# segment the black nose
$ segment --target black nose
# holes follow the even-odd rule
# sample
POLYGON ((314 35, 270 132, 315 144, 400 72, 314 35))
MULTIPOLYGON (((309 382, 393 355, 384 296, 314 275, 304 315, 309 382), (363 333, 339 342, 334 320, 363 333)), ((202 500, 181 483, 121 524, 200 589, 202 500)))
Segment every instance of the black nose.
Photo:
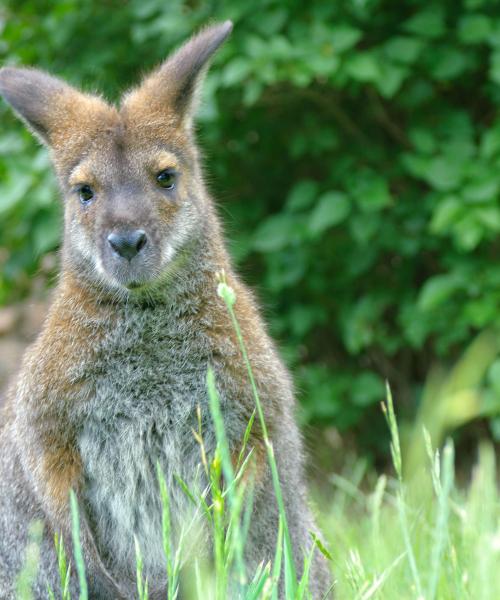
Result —
POLYGON ((147 238, 146 233, 142 230, 136 230, 132 231, 127 231, 118 233, 114 232, 108 235, 107 239, 114 252, 120 256, 130 261, 143 249, 147 242, 147 238))

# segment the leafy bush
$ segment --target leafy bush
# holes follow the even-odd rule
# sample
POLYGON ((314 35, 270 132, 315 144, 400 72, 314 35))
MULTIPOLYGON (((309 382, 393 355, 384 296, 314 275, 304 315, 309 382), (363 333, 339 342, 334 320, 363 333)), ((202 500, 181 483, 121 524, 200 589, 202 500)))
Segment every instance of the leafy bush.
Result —
MULTIPOLYGON (((200 119, 200 141, 209 154, 210 185, 219 202, 236 260, 268 309, 272 330, 297 373, 304 419, 357 429, 367 441, 384 428, 377 407, 383 396, 383 380, 387 377, 409 413, 415 410, 422 384, 433 362, 453 359, 480 329, 497 326, 500 300, 500 269, 495 262, 500 228, 500 118, 496 115, 500 99, 500 14, 496 0, 382 2, 378 0, 347 2, 280 2, 276 0, 193 2, 151 0, 4 1, 0 19, 2 34, 0 52, 3 62, 38 65, 89 89, 101 89, 111 99, 200 25, 211 19, 233 18, 236 29, 208 78, 200 119)), ((13 301, 30 290, 30 276, 39 270, 43 254, 56 248, 59 232, 59 209, 45 151, 38 149, 2 104, 0 108, 0 218, 1 302, 13 301)), ((495 362, 484 385, 487 404, 474 413, 489 412, 493 432, 500 436, 499 366, 495 362)))

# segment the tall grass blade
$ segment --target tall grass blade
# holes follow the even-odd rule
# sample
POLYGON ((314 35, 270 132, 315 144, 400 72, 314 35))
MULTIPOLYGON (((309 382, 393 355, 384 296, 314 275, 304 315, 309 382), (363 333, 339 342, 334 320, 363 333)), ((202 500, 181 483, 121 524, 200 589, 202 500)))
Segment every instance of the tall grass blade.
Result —
POLYGON ((136 536, 134 534, 134 541, 136 560, 136 575, 138 598, 140 600, 148 600, 148 587, 147 580, 144 580, 143 575, 143 568, 144 568, 142 555, 139 542, 136 536))
POLYGON ((29 525, 28 532, 28 543, 25 552, 25 558, 24 565, 17 577, 15 585, 16 591, 16 596, 17 600, 31 600, 33 597, 32 586, 36 579, 39 567, 40 557, 40 547, 42 539, 44 526, 42 521, 36 520, 29 525))
POLYGON ((388 384, 386 381, 386 404, 382 404, 383 411, 386 417, 391 436, 391 455, 399 484, 399 488, 396 495, 396 500, 400 523, 407 555, 410 567, 416 590, 419 598, 423 598, 423 590, 421 580, 419 573, 411 540, 410 531, 408 520, 404 490, 402 458, 398 427, 393 404, 392 394, 388 384))
POLYGON ((436 597, 441 566, 443 548, 448 534, 449 499, 454 477, 454 449, 451 440, 448 440, 443 451, 443 469, 442 467, 443 478, 442 485, 439 486, 438 507, 438 511, 435 530, 435 540, 432 548, 432 552, 430 564, 431 569, 430 573, 428 590, 426 598, 432 600, 436 597))
POLYGON ((61 596, 62 600, 70 600, 70 590, 69 585, 70 583, 71 565, 67 563, 67 559, 63 542, 63 538, 56 533, 54 540, 58 561, 59 576, 60 582, 61 596))
POLYGON ((278 600, 279 587, 282 567, 284 528, 283 520, 280 515, 279 522, 278 533, 273 567, 272 576, 273 587, 272 590, 272 600, 278 600))
POLYGON ((76 496, 73 490, 70 490, 70 503, 72 527, 72 535, 73 549, 76 569, 78 577, 80 590, 79 599, 82 600, 88 600, 88 590, 84 563, 80 535, 80 525, 78 503, 76 496))
POLYGON ((172 543, 171 517, 170 510, 170 500, 167 486, 164 475, 159 462, 157 464, 157 475, 160 491, 160 496, 162 508, 162 533, 163 549, 165 556, 168 587, 168 600, 173 600, 177 594, 178 581, 176 576, 173 555, 174 555, 172 543))
POLYGON ((233 531, 232 539, 234 544, 234 549, 236 556, 236 567, 238 574, 239 583, 243 585, 246 581, 246 575, 243 557, 243 549, 241 545, 240 520, 240 501, 239 503, 233 487, 235 478, 234 470, 232 462, 220 405, 220 399, 216 387, 213 369, 209 367, 207 373, 207 385, 211 415, 214 423, 218 447, 220 454, 223 474, 228 495, 230 513, 230 520, 233 531))
POLYGON ((261 563, 257 569, 251 582, 247 587, 244 597, 244 600, 262 600, 269 596, 267 592, 268 585, 270 578, 270 564, 264 565, 261 563))
POLYGON ((229 313, 247 371, 253 394, 256 408, 269 462, 274 490, 279 511, 282 517, 284 526, 285 560, 285 579, 287 583, 287 593, 295 594, 297 586, 297 578, 293 558, 293 552, 291 540, 278 472, 276 461, 272 444, 270 440, 262 406, 253 372, 240 327, 234 311, 234 305, 236 301, 236 296, 234 291, 226 282, 224 273, 221 273, 219 277, 220 282, 217 289, 217 293, 223 300, 229 313))
POLYGON ((370 505, 372 517, 372 530, 376 545, 380 538, 380 515, 383 499, 387 485, 387 479, 386 475, 381 475, 377 480, 376 486, 371 499, 370 505))
POLYGON ((313 544, 309 553, 305 556, 303 570, 301 579, 300 579, 295 598, 298 600, 302 600, 307 597, 309 586, 309 580, 310 570, 314 553, 316 548, 315 544, 313 544))
POLYGON ((395 415, 391 390, 387 381, 386 383, 386 404, 382 404, 382 408, 388 424, 391 436, 391 442, 390 446, 392 461, 399 481, 402 482, 403 478, 402 469, 402 458, 398 427, 395 415))
POLYGON ((372 584, 365 590, 361 594, 356 600, 370 600, 380 591, 392 572, 393 572, 397 565, 401 562, 405 555, 405 552, 399 556, 383 571, 378 575, 376 577, 372 584))

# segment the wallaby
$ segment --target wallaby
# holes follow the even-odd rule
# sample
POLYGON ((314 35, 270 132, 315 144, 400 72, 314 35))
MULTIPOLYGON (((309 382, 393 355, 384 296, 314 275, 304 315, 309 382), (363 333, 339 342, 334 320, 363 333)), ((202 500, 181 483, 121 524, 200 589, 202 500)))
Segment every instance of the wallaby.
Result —
MULTIPOLYGON (((207 367, 213 367, 231 452, 238 452, 255 405, 242 354, 225 306, 217 294, 216 273, 224 271, 238 298, 234 308, 245 340, 278 465, 297 571, 302 571, 304 554, 312 550, 311 531, 316 530, 307 502, 301 437, 294 419, 294 399, 291 380, 267 334, 254 299, 235 274, 225 247, 214 205, 205 188, 192 126, 197 90, 211 57, 233 28, 229 21, 202 29, 122 99, 118 108, 96 96, 79 92, 57 78, 36 69, 5 67, 0 70, 0 93, 32 131, 49 148, 64 200, 64 237, 61 254, 62 270, 43 329, 25 356, 16 381, 8 393, 0 424, 0 598, 14 598, 15 577, 23 565, 29 523, 40 518, 45 524, 40 567, 34 587, 35 598, 46 598, 48 586, 59 590, 59 575, 53 540, 57 531, 70 544, 69 492, 75 491, 81 515, 81 544, 86 565, 90 598, 134 598, 136 589, 134 535, 142 549, 151 597, 165 597, 165 560, 162 543, 161 510, 156 467, 160 463, 170 494, 170 510, 175 524, 185 515, 189 502, 175 475, 190 485, 204 484, 199 445, 193 434, 201 421, 206 454, 214 453, 216 442, 206 386, 207 367)), ((249 442, 254 460, 254 504, 244 557, 249 573, 274 557, 278 527, 278 511, 260 428, 254 426, 249 442)), ((329 590, 330 578, 325 559, 315 549, 311 577, 313 597, 321 598, 329 590)), ((78 583, 73 575, 72 588, 78 594, 78 583)))

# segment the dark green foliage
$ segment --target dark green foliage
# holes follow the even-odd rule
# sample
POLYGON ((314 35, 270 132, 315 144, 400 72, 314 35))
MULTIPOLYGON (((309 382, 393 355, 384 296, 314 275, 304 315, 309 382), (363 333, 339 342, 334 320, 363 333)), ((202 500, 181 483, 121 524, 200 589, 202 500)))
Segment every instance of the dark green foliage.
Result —
MULTIPOLYGON (((476 331, 498 324, 500 299, 500 268, 497 264, 500 201, 500 1, 476 0, 431 2, 331 1, 227 0, 223 2, 55 0, 50 2, 5 0, 0 12, 2 62, 38 65, 88 89, 99 89, 113 99, 190 33, 209 20, 234 19, 235 29, 207 80, 200 117, 200 141, 208 153, 208 182, 218 200, 234 254, 247 281, 257 286, 273 329, 298 377, 304 419, 358 429, 369 444, 384 427, 378 406, 384 395, 383 378, 390 380, 396 398, 411 412, 417 407, 418 392, 436 360, 451 361, 470 343, 476 331)), ((46 153, 37 147, 2 104, 0 111, 0 262, 0 302, 12 301, 27 293, 43 254, 56 248, 59 232, 59 207, 46 153)), ((488 376, 487 409, 494 430, 500 436, 498 364, 488 376)))

